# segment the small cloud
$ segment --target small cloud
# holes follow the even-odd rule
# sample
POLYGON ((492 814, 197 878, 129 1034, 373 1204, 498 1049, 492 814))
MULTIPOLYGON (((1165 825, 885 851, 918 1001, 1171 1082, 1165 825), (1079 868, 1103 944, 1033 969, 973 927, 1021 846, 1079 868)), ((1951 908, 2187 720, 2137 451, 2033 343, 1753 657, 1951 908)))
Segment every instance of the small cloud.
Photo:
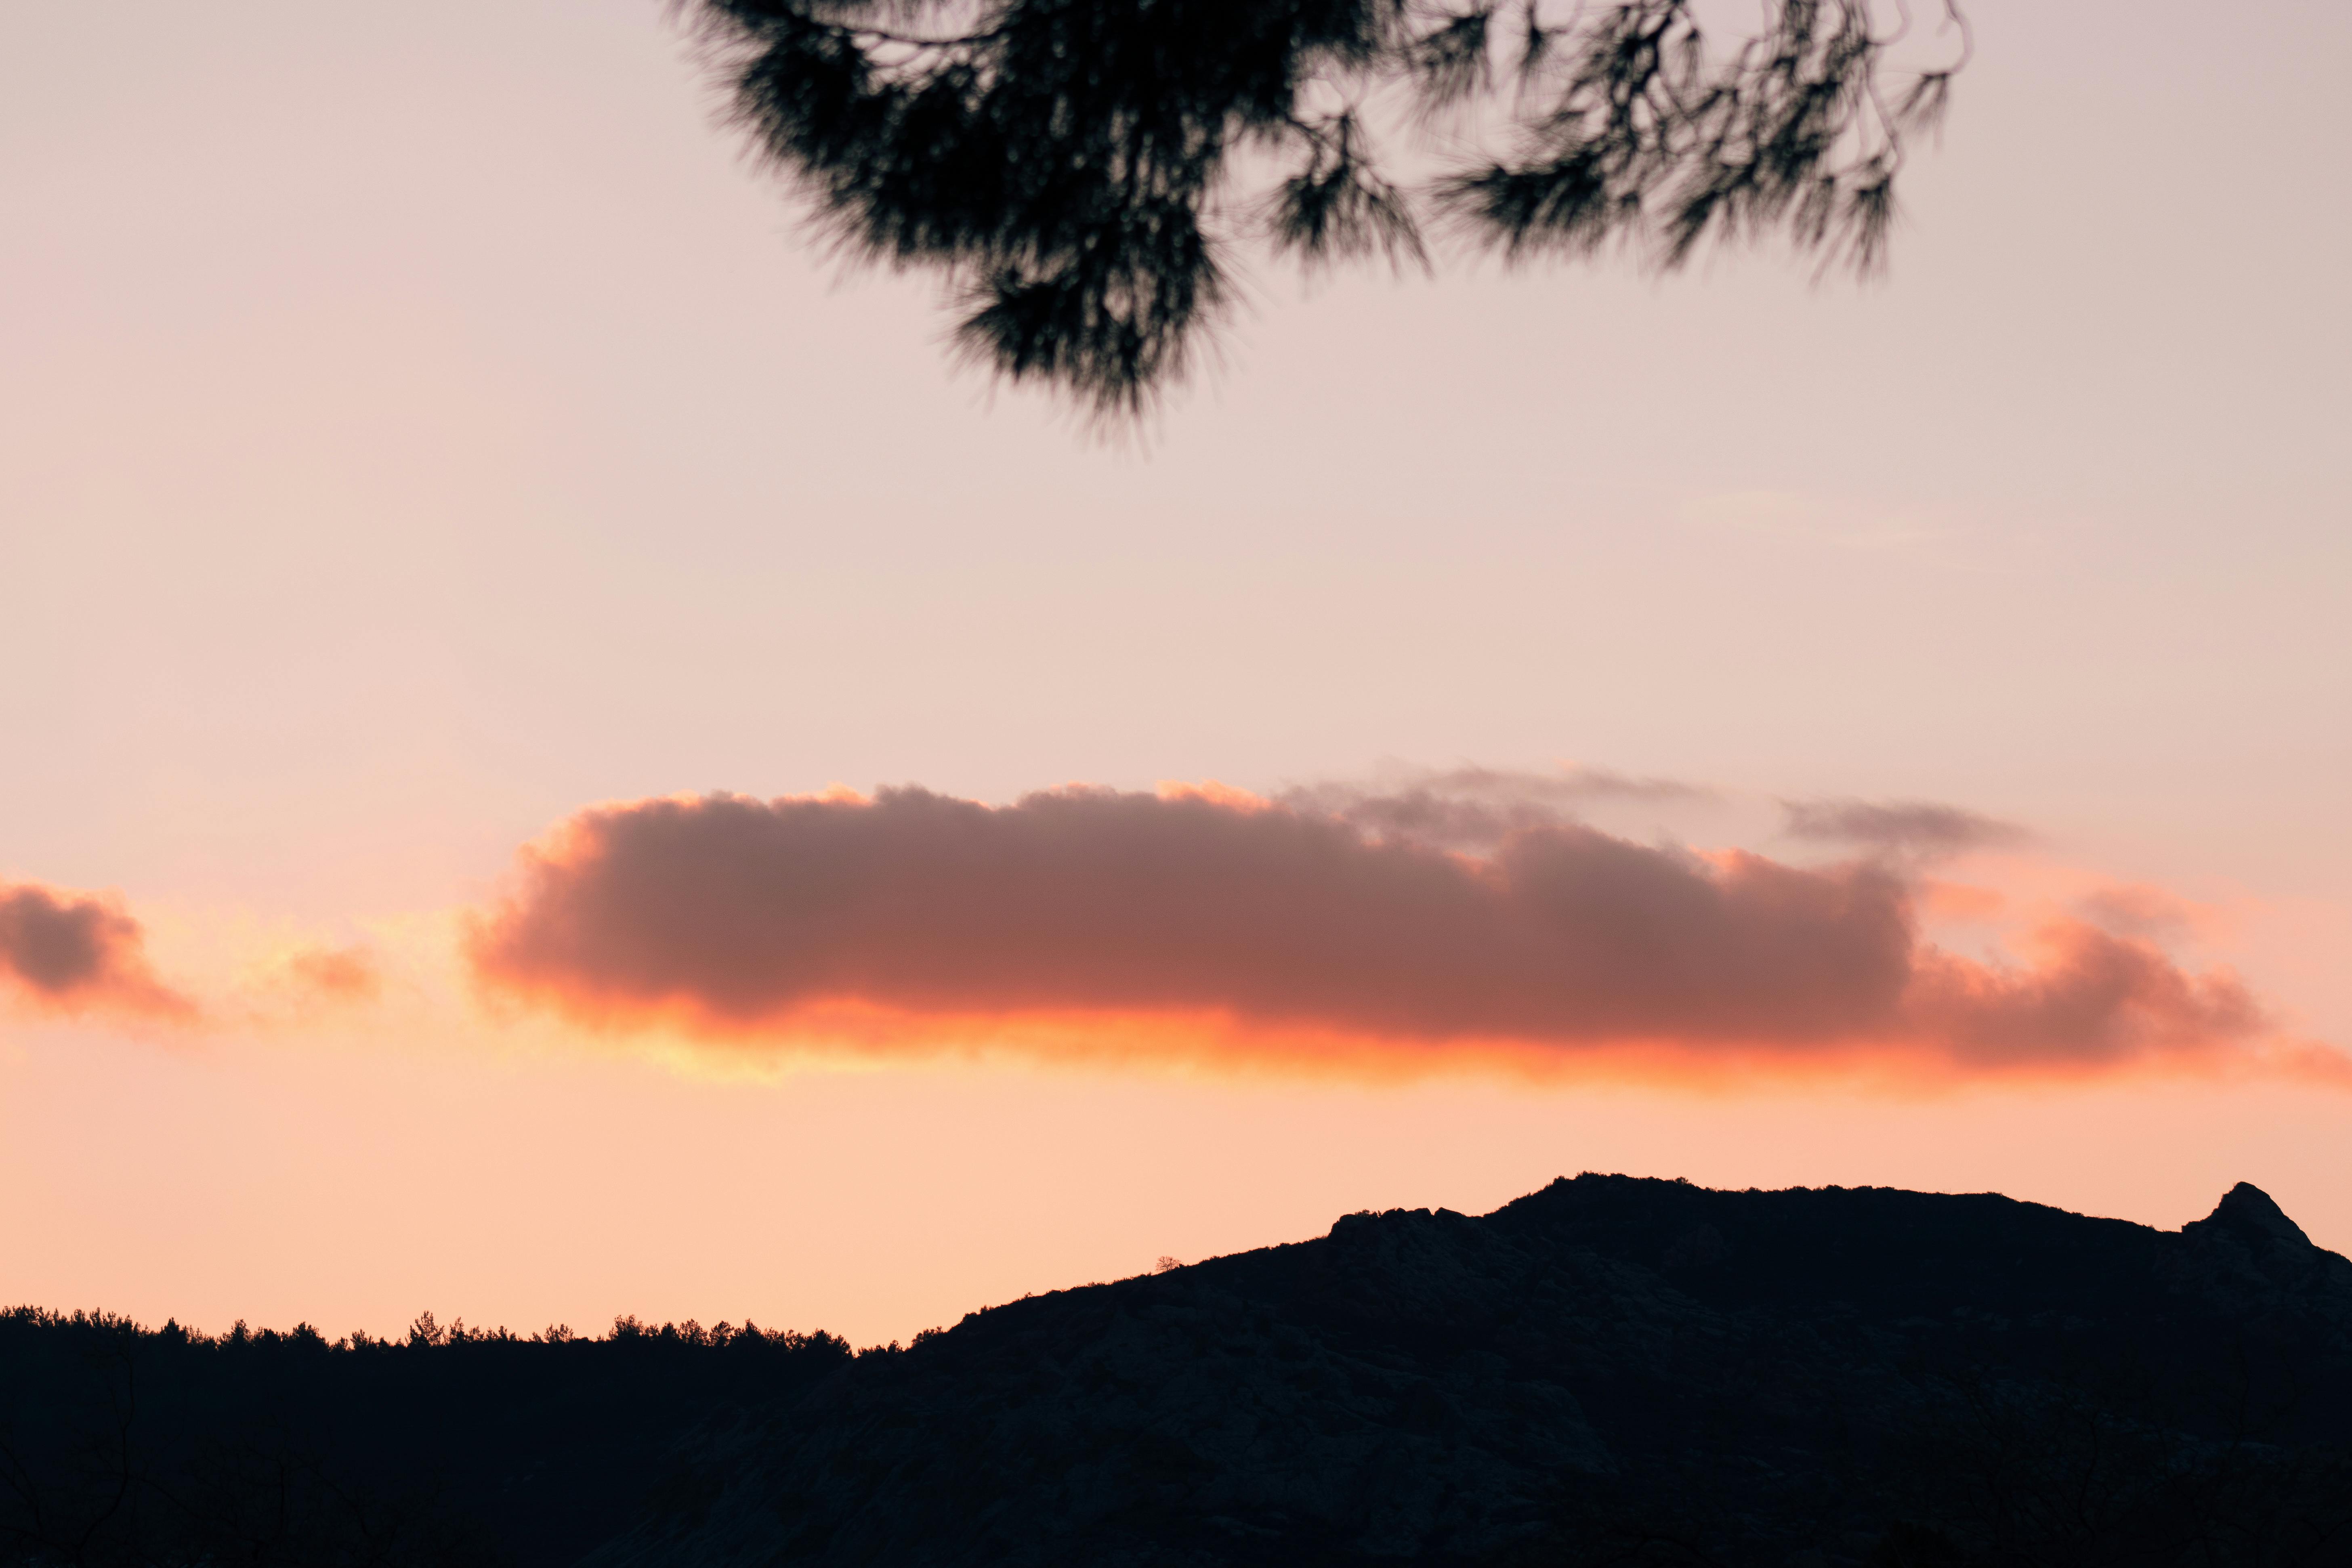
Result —
POLYGON ((1985 923, 1998 921, 2010 912, 2011 899, 2000 890, 1979 886, 1929 879, 1920 881, 1914 890, 1921 910, 1929 920, 1985 923))
POLYGON ((2083 917, 2101 928, 2120 935, 2159 941, 2178 941, 2196 935, 2211 923, 2207 912, 2191 901, 2163 889, 2144 885, 2118 885, 2098 889, 2079 900, 2076 906, 2083 917))
POLYGON ((1717 792, 1705 786, 1653 776, 1636 776, 1581 764, 1566 766, 1550 773, 1491 769, 1470 766, 1424 773, 1412 781, 1419 786, 1452 795, 1506 800, 1546 800, 1566 805, 1610 799, 1704 801, 1717 799, 1717 792))
POLYGON ((296 985, 327 999, 353 1003, 372 1001, 379 994, 383 984, 373 953, 362 945, 341 948, 310 947, 296 949, 283 960, 286 975, 296 985))
POLYGON ((1878 854, 1917 859, 1938 858, 1971 850, 2021 846, 2032 842, 2032 835, 2021 826, 1951 805, 1916 801, 1873 802, 1849 798, 1816 798, 1781 801, 1784 834, 1799 839, 1849 845, 1878 854))
POLYGON ((1602 769, 1577 766, 1547 773, 1465 767, 1445 770, 1401 769, 1372 784, 1333 782, 1292 787, 1275 797, 1282 805, 1310 815, 1335 817, 1381 839, 1455 849, 1490 848, 1513 834, 1574 822, 1580 808, 1602 802, 1629 801, 1690 803, 1717 799, 1712 790, 1672 780, 1631 776, 1602 769))
POLYGON ((112 897, 75 892, 32 884, 0 884, 0 983, 37 1010, 57 1014, 109 1013, 152 1020, 190 1021, 197 1012, 194 1004, 162 983, 153 973, 145 951, 143 928, 112 897))

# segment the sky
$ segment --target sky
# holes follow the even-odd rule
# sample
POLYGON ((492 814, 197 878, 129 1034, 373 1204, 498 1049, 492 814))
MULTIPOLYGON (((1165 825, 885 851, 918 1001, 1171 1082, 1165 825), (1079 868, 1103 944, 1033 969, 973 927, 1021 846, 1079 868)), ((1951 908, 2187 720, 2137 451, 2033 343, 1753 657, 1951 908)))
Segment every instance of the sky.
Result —
POLYGON ((386 1333, 414 1317, 592 1330, 621 1311, 898 1338, 1012 1297, 1319 1233, 1347 1211, 1440 1205, 1475 1213, 1587 1168, 1748 1185, 1877 1184, 2010 1194, 2174 1227, 2252 1180, 2324 1245, 2352 1251, 2351 666, 2343 206, 2342 6, 1975 1, 1977 47, 1940 146, 1912 163, 1889 276, 1864 287, 1768 250, 1655 279, 1621 261, 1515 270, 1456 255, 1433 278, 1256 271, 1212 368, 1129 439, 1098 440, 1050 399, 955 367, 930 279, 843 274, 719 121, 716 90, 656 0, 422 0, 399 7, 124 5, 12 8, 0 38, 0 1300, 386 1333))

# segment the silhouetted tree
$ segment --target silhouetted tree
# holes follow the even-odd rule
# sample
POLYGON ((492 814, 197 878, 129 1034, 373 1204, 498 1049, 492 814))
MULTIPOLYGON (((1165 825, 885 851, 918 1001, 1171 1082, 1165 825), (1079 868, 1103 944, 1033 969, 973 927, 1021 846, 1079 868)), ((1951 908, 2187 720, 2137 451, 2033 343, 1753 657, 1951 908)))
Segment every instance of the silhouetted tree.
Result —
POLYGON ((23 1308, 0 1311, 0 1568, 187 1568, 199 1564, 329 1568, 557 1568, 640 1515, 695 1494, 668 1452, 688 1431, 786 1405, 851 1357, 848 1346, 829 1336, 617 1320, 609 1339, 580 1338, 560 1326, 530 1339, 420 1315, 402 1341, 355 1334, 331 1344, 311 1326, 195 1335, 173 1323, 154 1331, 106 1313, 65 1315, 23 1308))
POLYGON ((1097 414, 1127 414, 1185 369, 1192 344, 1229 300, 1234 242, 1254 234, 1309 267, 1369 257, 1421 263, 1430 217, 1443 216, 1507 256, 1585 255, 1622 238, 1672 268, 1711 242, 1778 236, 1866 272, 1882 261, 1907 136, 1936 123, 1969 44, 1954 0, 1939 0, 1942 37, 1924 68, 1894 80, 1887 51, 1911 30, 1910 0, 1767 0, 1756 32, 1718 46, 1691 0, 681 0, 730 84, 736 119, 806 194, 843 250, 856 259, 938 268, 961 299, 961 349, 1013 379, 1041 378, 1074 394, 1097 414))

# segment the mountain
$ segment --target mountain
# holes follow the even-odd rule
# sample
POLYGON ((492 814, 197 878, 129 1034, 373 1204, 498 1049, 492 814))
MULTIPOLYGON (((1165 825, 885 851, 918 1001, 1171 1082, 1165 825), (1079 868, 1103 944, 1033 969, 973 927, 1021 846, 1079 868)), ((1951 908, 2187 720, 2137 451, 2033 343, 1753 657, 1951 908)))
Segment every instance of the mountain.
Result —
POLYGON ((755 1564, 1221 1565, 1647 1562, 1759 1565, 2168 1563, 2352 1565, 2352 1262, 2315 1247, 2264 1194, 2242 1184, 2179 1234, 1991 1196, 1855 1189, 1732 1192, 1591 1173, 1559 1183, 1482 1218, 1425 1209, 1345 1216, 1322 1238, 991 1308, 898 1352, 861 1357, 793 1407, 698 1435, 673 1461, 697 1483, 586 1559, 585 1568, 751 1568, 755 1564))
POLYGON ((2242 1184, 2177 1234, 1988 1195, 1840 1188, 1736 1192, 1587 1173, 1478 1217, 1427 1209, 1346 1215, 1324 1237, 993 1307, 908 1345, 852 1353, 833 1337, 623 1322, 604 1341, 416 1328, 404 1342, 245 1331, 211 1339, 100 1317, 0 1312, 0 1564, 234 1564, 376 1568, 766 1568, 766 1564, 1181 1568, 1685 1564, 1706 1568, 2352 1568, 2352 1262, 2316 1247, 2263 1193, 2242 1184))

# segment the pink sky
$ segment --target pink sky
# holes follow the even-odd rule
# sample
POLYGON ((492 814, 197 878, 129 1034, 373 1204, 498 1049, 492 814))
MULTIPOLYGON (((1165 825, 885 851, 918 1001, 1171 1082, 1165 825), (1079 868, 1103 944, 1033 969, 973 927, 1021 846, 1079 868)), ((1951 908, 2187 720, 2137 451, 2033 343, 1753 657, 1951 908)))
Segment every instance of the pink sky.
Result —
POLYGON ((1659 284, 1614 267, 1297 285, 1267 268, 1213 375, 1129 446, 1089 444, 1049 405, 954 373, 923 280, 837 280, 730 141, 656 0, 437 0, 368 14, 271 0, 205 8, 135 3, 11 16, 0 85, 0 1301, 386 1331, 415 1313, 587 1328, 621 1310, 898 1336, 1004 1297, 1320 1231, 1342 1211, 1400 1205, 1483 1208, 1587 1167, 1744 1184, 1882 1183, 2011 1194, 2172 1226, 2251 1179, 2328 1246, 2352 1248, 2352 1094, 2294 1065, 2352 1042, 2350 542, 2342 486, 2347 215, 2332 201, 2352 140, 2331 106, 2352 18, 2310 0, 2236 9, 1986 0, 1943 150, 1915 163, 1890 280, 1864 289, 1759 255, 1659 284), (1990 976, 2055 962, 2034 932, 2081 929, 2144 955, 2146 974, 2240 986, 2262 1025, 2209 1030, 2195 1062, 2137 1057, 2085 1073, 1783 1074, 1710 1057, 1694 1072, 1529 1072, 1492 1057, 1400 1075, 1155 1048, 1108 1055, 1016 1049, 1001 996, 887 1060, 774 1028, 718 1040, 667 1016, 622 1027, 484 984, 465 932, 529 887, 519 850, 599 805, 914 786, 993 807, 1073 783, 1148 797, 1166 780, 1220 781, 1243 799, 1472 765, 1543 778, 1574 766, 1689 788, 1579 797, 1568 816, 1688 890, 1756 863, 1826 889, 1870 847, 1794 834, 1785 802, 1939 803, 2021 831, 1898 867, 1903 942, 1990 976))

